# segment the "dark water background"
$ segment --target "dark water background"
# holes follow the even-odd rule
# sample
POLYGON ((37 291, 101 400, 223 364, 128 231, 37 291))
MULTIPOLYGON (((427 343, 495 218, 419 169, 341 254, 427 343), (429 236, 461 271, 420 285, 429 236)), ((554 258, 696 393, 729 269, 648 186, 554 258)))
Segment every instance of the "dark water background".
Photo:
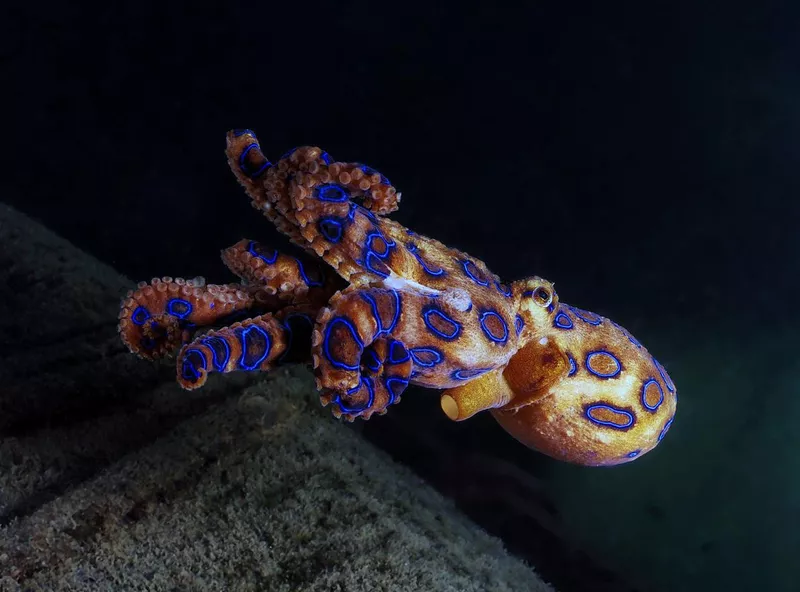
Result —
MULTIPOLYGON (((218 259, 219 250, 245 236, 283 245, 277 233, 255 212, 227 169, 223 152, 225 131, 238 126, 255 129, 267 154, 274 158, 299 143, 320 145, 339 160, 364 162, 386 174, 405 196, 396 219, 408 227, 479 257, 506 280, 536 274, 552 279, 565 300, 616 319, 648 344, 668 334, 675 359, 683 349, 742 340, 729 361, 714 359, 714 373, 753 357, 753 344, 774 343, 770 336, 798 324, 800 249, 800 10, 789 2, 590 2, 262 3, 177 4, 105 3, 87 8, 46 0, 3 10, 0 35, 3 133, 0 197, 138 281, 157 275, 205 276, 214 283, 231 279, 218 259)), ((740 419, 783 404, 784 391, 750 392, 731 415, 740 419)), ((685 568, 685 590, 718 588, 699 546, 695 571, 685 568)), ((789 560, 771 562, 769 582, 780 590, 800 574, 789 560)), ((710 406, 693 425, 730 437, 710 406)), ((640 567, 631 570, 644 587, 668 589, 659 575, 640 567)), ((753 372, 774 375, 781 363, 765 358, 753 372)), ((797 505, 766 510, 790 519, 800 516, 797 505)), ((695 553, 651 542, 652 554, 695 553)), ((748 516, 756 511, 757 495, 736 502, 748 516)), ((734 543, 727 557, 745 560, 749 554, 734 543)), ((756 442, 747 458, 769 458, 773 448, 758 451, 756 442)), ((722 540, 729 534, 712 532, 702 540, 722 540)), ((680 479, 702 479, 700 467, 680 479)), ((722 461, 708 454, 706 465, 720 467, 722 461)))

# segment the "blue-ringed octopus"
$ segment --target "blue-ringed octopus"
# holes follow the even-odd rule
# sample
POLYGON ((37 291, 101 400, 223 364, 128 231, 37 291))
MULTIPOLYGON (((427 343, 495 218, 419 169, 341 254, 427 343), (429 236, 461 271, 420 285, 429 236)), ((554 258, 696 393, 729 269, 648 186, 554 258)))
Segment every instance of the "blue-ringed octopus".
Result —
POLYGON ((410 384, 442 390, 439 404, 448 418, 459 422, 487 409, 507 432, 524 444, 554 458, 584 465, 616 465, 642 456, 659 443, 672 424, 677 402, 676 388, 663 366, 627 331, 609 319, 561 302, 551 282, 537 276, 505 283, 480 260, 406 228, 386 216, 397 210, 401 195, 383 174, 361 163, 338 162, 318 147, 296 147, 273 163, 266 158, 253 131, 237 129, 227 133, 226 155, 231 169, 256 207, 305 254, 292 256, 247 239, 222 251, 222 260, 241 282, 215 285, 201 279, 157 278, 130 291, 122 301, 118 331, 130 351, 151 360, 177 353, 177 380, 184 389, 199 388, 212 372, 265 371, 284 363, 308 363, 313 367, 322 404, 331 406, 335 416, 351 420, 386 413, 410 384))

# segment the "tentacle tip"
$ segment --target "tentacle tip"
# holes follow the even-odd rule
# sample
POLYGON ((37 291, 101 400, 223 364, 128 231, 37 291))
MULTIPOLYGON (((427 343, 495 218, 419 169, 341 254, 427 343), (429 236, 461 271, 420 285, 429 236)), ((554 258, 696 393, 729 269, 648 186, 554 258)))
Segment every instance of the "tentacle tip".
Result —
POLYGON ((181 376, 177 379, 179 384, 183 389, 188 391, 195 390, 202 387, 206 383, 207 379, 207 372, 204 370, 200 370, 198 373, 197 378, 193 380, 188 380, 181 376))

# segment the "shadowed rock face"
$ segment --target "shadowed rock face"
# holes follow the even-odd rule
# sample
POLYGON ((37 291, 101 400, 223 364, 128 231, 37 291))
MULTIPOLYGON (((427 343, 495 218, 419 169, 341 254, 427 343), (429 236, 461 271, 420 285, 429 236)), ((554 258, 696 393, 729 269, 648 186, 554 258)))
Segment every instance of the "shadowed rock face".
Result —
POLYGON ((508 556, 498 540, 488 536, 425 484, 320 409, 310 376, 303 368, 283 369, 266 377, 228 379, 192 395, 173 384, 173 368, 138 361, 127 354, 116 336, 115 319, 119 298, 130 282, 11 209, 0 205, 0 346, 4 354, 0 383, 0 587, 107 589, 141 588, 299 590, 549 590, 525 564, 508 556))

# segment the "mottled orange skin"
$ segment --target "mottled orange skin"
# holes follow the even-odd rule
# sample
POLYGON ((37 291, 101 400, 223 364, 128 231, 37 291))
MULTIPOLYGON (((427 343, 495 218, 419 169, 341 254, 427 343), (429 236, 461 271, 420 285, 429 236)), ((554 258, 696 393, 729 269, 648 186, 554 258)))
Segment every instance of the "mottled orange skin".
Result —
POLYGON ((677 398, 671 380, 650 354, 623 329, 607 319, 560 303, 550 281, 535 277, 504 284, 480 260, 409 230, 385 216, 397 209, 401 197, 383 175, 361 164, 335 162, 318 147, 299 147, 272 164, 264 156, 253 132, 244 130, 228 132, 227 153, 230 166, 257 208, 308 255, 305 259, 284 255, 251 241, 242 241, 223 252, 223 260, 242 280, 242 284, 206 285, 202 280, 156 279, 127 294, 120 315, 120 335, 134 353, 153 359, 178 350, 178 380, 185 389, 201 387, 210 371, 267 370, 285 361, 311 361, 323 404, 331 404, 335 415, 350 420, 385 413, 409 384, 442 389, 441 409, 453 420, 462 420, 487 409, 517 440, 555 458, 584 465, 607 465, 630 461, 655 447, 671 423, 677 398), (229 325, 233 313, 243 319, 229 325))
MULTIPOLYGON (((655 447, 670 427, 678 398, 674 385, 664 369, 627 331, 606 318, 561 304, 550 313, 551 322, 542 326, 540 335, 548 341, 547 347, 537 341, 530 341, 528 356, 531 361, 540 360, 545 352, 553 352, 561 362, 551 381, 534 391, 533 402, 521 397, 503 408, 491 410, 493 415, 503 428, 523 443, 557 459, 584 465, 614 465, 637 458, 655 447)), ((513 358, 503 373, 507 375, 519 374, 524 382, 531 366, 513 358)))

